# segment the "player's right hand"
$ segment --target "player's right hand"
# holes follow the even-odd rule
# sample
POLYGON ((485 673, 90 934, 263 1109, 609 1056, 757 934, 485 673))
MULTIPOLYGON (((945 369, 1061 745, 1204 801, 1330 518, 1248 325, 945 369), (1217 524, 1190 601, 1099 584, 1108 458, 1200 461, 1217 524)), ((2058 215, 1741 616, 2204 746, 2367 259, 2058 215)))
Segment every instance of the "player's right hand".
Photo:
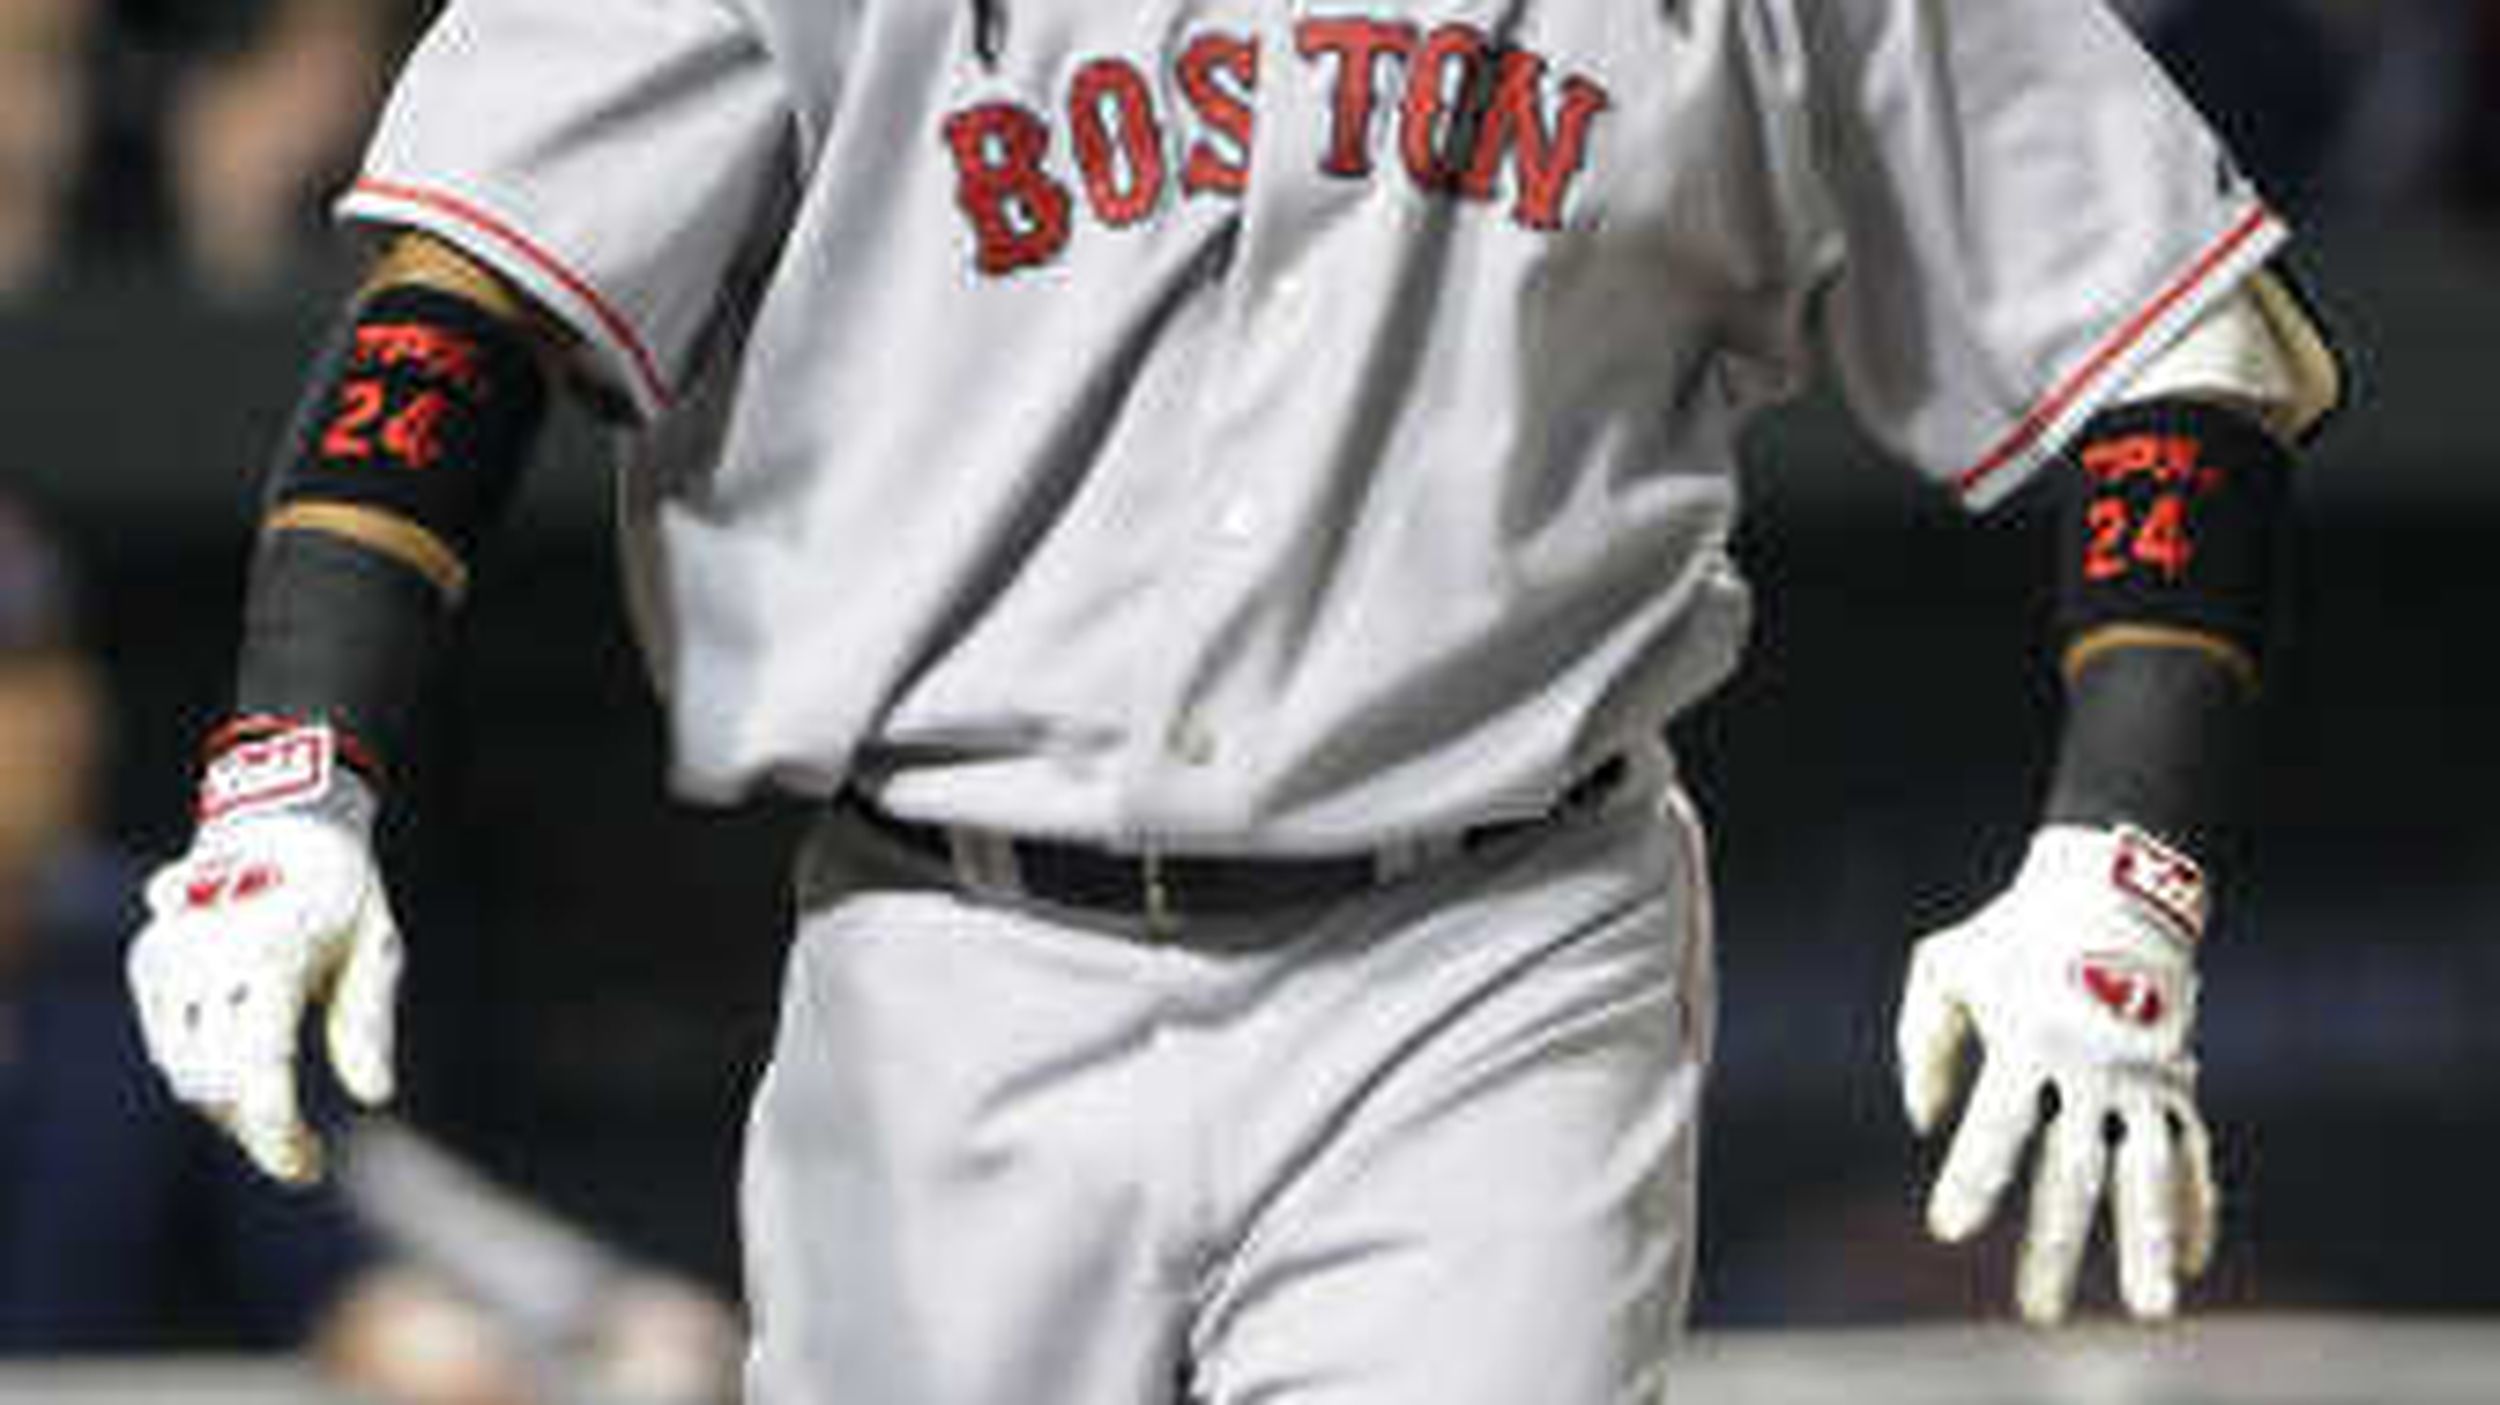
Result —
POLYGON ((308 1008, 327 1004, 326 1046, 340 1083, 359 1103, 378 1106, 392 1095, 395 991, 403 959, 400 939, 369 844, 374 797, 335 757, 327 729, 304 727, 236 746, 212 762, 202 782, 202 824, 187 854, 156 872, 146 889, 149 920, 128 952, 127 973, 148 1053, 178 1097, 221 1125, 262 1170, 283 1182, 306 1183, 321 1174, 321 1147, 300 1111, 295 1064, 301 1023, 308 1008))

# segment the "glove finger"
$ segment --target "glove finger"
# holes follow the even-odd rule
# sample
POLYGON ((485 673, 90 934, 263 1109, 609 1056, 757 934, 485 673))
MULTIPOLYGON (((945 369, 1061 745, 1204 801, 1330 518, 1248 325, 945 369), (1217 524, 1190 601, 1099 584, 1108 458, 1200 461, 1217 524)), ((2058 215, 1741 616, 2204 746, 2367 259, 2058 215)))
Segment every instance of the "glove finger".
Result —
POLYGON ((212 1105, 230 1102, 234 1095, 234 1019, 238 1005, 220 968, 204 959, 203 949, 192 935, 177 933, 161 945, 152 945, 144 956, 134 956, 134 982, 141 987, 139 1010, 143 1041, 177 1099, 205 1110, 212 1105))
POLYGON ((2097 1099, 2063 1099, 2058 1113, 2045 1132, 2030 1195, 2029 1227, 2022 1249, 2017 1275, 2017 1300, 2024 1319, 2045 1326, 2063 1320, 2071 1307, 2075 1284, 2106 1182, 2109 1153, 2102 1134, 2107 1108, 2097 1099))
POLYGON ((1970 1019, 1942 974, 1936 947, 1922 942, 1911 959, 1896 1028, 1896 1051, 1904 1110, 1914 1129, 1922 1136, 1933 1131, 1941 1119, 1954 1091, 1962 1048, 1970 1029, 1970 1019))
POLYGON ((252 1161, 276 1180, 300 1184, 316 1180, 320 1171, 320 1147, 301 1117, 293 1061, 290 1057, 262 1061, 244 1070, 237 1080, 235 1099, 221 1108, 221 1120, 252 1161))
POLYGON ((1999 1055, 1987 1058, 1929 1198, 1928 1224, 1935 1237, 1953 1243, 1967 1238, 1985 1224, 2013 1174, 2036 1117, 2038 1078, 2030 1069, 2017 1067, 1999 1055))
POLYGON ((2123 1111, 2124 1133, 2117 1152, 2115 1207, 2121 1295, 2131 1313, 2142 1318, 2167 1318, 2176 1312, 2182 1247, 2179 1221, 2181 1161, 2173 1144, 2170 1120, 2163 1109, 2148 1099, 2132 1103, 2123 1111))
POLYGON ((347 956, 330 1001, 326 1027, 328 1054, 342 1086, 357 1102, 377 1108, 393 1096, 396 990, 404 958, 400 935, 386 904, 377 893, 360 914, 347 956))
POLYGON ((2172 1107, 2170 1116, 2178 1138, 2179 1167, 2176 1182, 2180 1236, 2179 1272, 2183 1279, 2191 1280, 2204 1274, 2211 1264, 2218 1235, 2218 1196, 2212 1172, 2212 1153, 2209 1132, 2194 1104, 2182 1098, 2172 1107))
POLYGON ((202 1002, 202 1067, 222 1089, 226 1127, 253 1160, 272 1176, 289 1183, 307 1181, 318 1175, 317 1144, 301 1118, 295 1064, 308 978, 298 962, 279 960, 226 972, 225 979, 210 985, 202 1002))
POLYGON ((231 1031, 237 1006, 231 984, 234 953, 246 944, 201 917, 202 904, 191 892, 196 884, 222 882, 210 876, 221 862, 190 859, 163 866, 150 878, 145 898, 154 916, 132 943, 125 960, 125 976, 133 996, 144 1047, 179 1099, 202 1108, 232 1100, 231 1031))

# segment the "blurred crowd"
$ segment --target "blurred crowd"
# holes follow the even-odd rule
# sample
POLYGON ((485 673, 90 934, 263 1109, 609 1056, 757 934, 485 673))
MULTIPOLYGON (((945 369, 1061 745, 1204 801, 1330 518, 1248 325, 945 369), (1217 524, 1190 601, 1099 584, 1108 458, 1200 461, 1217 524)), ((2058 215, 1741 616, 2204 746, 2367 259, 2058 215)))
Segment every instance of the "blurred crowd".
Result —
MULTIPOLYGON (((396 57, 442 0, 0 0, 0 300, 34 293, 68 275, 119 268, 176 266, 206 292, 233 298, 276 290, 319 243, 325 199, 349 168, 396 57)), ((2500 22, 2500 0, 2115 0, 2235 142, 2276 201, 2301 214, 2352 209, 2489 218, 2500 206, 2500 22)))
POLYGON ((2500 209, 2500 0, 2114 0, 2186 89, 2203 106, 2276 201, 2297 214, 2448 214, 2485 221, 2500 209))
POLYGON ((27 294, 71 273, 128 266, 177 265, 206 292, 239 297, 275 288, 317 237, 326 195, 351 166, 395 59, 433 4, 428 0, 0 0, 0 296, 27 294))

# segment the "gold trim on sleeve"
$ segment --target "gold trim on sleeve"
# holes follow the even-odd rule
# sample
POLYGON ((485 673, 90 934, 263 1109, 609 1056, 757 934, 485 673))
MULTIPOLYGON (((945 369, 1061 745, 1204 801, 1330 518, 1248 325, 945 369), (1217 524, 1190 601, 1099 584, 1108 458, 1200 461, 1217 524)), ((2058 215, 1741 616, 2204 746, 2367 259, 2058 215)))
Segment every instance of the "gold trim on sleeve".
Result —
POLYGON ((296 501, 280 505, 263 523, 266 531, 307 531, 333 536, 380 553, 418 572, 437 588, 448 603, 456 605, 465 597, 469 584, 469 568, 457 551, 436 533, 412 519, 386 510, 342 502, 296 501))
POLYGON ((2253 695, 2261 689, 2259 664, 2249 650, 2232 640, 2209 632, 2185 627, 2123 622, 2090 629, 2068 644, 2061 661, 2062 673, 2071 683, 2099 658, 2121 649, 2142 648, 2186 649, 2206 654, 2220 663, 2253 695))

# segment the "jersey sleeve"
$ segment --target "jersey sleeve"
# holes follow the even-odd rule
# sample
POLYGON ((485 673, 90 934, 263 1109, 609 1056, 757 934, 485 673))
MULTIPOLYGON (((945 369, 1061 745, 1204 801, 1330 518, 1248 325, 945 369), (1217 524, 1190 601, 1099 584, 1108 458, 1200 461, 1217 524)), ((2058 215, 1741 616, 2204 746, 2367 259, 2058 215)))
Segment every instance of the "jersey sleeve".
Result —
POLYGON ((1796 9, 1814 76, 1813 146, 1835 238, 1822 314, 1827 353, 1851 410, 1872 435, 1978 510, 1998 501, 2028 478, 2153 355, 2277 249, 2286 231, 2200 116, 2100 0, 1809 0, 1796 9))
POLYGON ((344 219, 419 229, 449 241, 527 291, 581 336, 589 374, 649 419, 670 405, 742 252, 754 245, 789 178, 794 120, 776 65, 739 12, 721 0, 453 0, 434 23, 400 74, 358 177, 338 207, 344 219))

